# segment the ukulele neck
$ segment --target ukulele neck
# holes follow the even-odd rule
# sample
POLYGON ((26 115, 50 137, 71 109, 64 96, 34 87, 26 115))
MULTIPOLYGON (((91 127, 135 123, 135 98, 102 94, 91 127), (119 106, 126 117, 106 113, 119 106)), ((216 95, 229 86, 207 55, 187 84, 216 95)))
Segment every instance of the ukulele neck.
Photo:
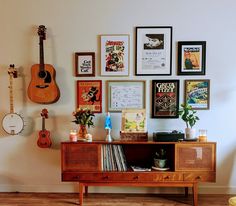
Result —
POLYGON ((45 131, 45 117, 42 117, 42 131, 45 131))
POLYGON ((39 45, 40 60, 39 58, 40 66, 40 71, 44 71, 44 52, 43 39, 44 38, 40 37, 39 43, 40 47, 39 45))

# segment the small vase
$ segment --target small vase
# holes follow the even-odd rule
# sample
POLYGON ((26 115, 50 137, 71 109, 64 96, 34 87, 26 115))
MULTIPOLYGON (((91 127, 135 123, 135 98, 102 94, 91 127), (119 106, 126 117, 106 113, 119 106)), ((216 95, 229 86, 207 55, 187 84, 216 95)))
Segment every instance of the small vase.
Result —
POLYGON ((86 137, 87 132, 88 134, 87 130, 86 125, 80 125, 78 134, 79 138, 81 138, 85 139, 86 137))

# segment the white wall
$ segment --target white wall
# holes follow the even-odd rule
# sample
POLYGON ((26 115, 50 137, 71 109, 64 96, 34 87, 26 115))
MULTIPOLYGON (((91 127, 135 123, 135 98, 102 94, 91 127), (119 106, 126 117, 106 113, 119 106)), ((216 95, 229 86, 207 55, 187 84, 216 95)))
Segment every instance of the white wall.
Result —
MULTIPOLYGON (((235 79, 236 73, 235 65, 236 31, 236 2, 232 0, 219 1, 207 0, 190 1, 184 0, 173 1, 167 0, 42 0, 0 0, 0 88, 0 119, 9 111, 8 77, 7 70, 9 64, 14 63, 20 71, 19 77, 14 80, 14 95, 15 111, 20 113, 25 117, 26 125, 23 133, 16 136, 9 136, 0 128, 0 191, 33 191, 70 192, 75 190, 74 184, 68 183, 61 183, 60 170, 60 142, 68 139, 68 133, 71 128, 77 128, 71 123, 72 117, 71 113, 75 108, 75 84, 78 78, 74 77, 74 52, 91 51, 96 52, 96 79, 103 79, 103 109, 105 113, 105 82, 108 78, 100 77, 99 58, 99 34, 130 34, 131 39, 130 64, 131 75, 121 79, 147 79, 147 105, 148 117, 150 117, 150 79, 180 79, 180 102, 183 101, 183 79, 209 78, 211 82, 211 101, 210 110, 198 112, 200 120, 195 127, 208 129, 208 141, 217 141, 217 183, 201 185, 200 193, 236 193, 236 163, 236 137, 235 130, 236 108, 236 83, 235 79), (156 76, 140 77, 134 76, 135 26, 173 26, 173 75, 161 77, 156 76), (47 39, 45 43, 45 62, 55 66, 57 74, 57 82, 61 91, 61 98, 57 103, 49 105, 41 105, 33 103, 28 99, 26 91, 30 80, 30 66, 38 62, 38 41, 37 28, 41 23, 47 26, 47 39), (185 40, 196 41, 207 41, 206 76, 176 76, 176 42, 185 40), (53 140, 53 149, 41 149, 36 145, 37 133, 41 127, 41 121, 40 112, 45 106, 49 109, 49 118, 45 127, 51 131, 53 140)), ((158 129, 184 129, 184 123, 178 119, 148 119, 148 128, 149 134, 158 129)), ((95 139, 104 139, 105 133, 103 129, 104 113, 96 115, 96 128, 91 131, 95 139)), ((120 113, 112 113, 113 127, 112 136, 117 138, 120 128, 120 113)), ((113 192, 119 191, 134 192, 155 192, 154 188, 128 188, 124 190, 117 188, 113 188, 113 192)), ((94 192, 108 191, 102 188, 93 188, 94 192)), ((119 79, 114 76, 109 79, 119 79)))

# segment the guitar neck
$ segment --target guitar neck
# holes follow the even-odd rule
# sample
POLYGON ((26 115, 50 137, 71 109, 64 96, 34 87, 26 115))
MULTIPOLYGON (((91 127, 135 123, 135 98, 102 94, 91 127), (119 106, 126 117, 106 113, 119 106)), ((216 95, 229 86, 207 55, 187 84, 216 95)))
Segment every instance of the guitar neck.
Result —
POLYGON ((39 58, 40 66, 40 71, 44 71, 44 51, 43 40, 40 36, 39 47, 40 52, 39 50, 40 56, 40 60, 39 58))
POLYGON ((10 94, 10 113, 14 113, 14 109, 13 98, 13 79, 12 75, 9 75, 9 80, 10 84, 9 88, 10 94))

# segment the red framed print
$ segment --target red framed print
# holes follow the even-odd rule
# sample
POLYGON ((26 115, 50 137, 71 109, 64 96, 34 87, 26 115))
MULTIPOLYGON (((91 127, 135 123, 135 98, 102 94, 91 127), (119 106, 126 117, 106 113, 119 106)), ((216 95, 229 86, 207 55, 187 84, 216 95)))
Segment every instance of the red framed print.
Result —
POLYGON ((75 76, 80 77, 96 76, 95 75, 95 53, 93 52, 79 52, 75 53, 75 76))
POLYGON ((101 113, 102 111, 102 81, 100 80, 78 80, 77 83, 77 108, 86 108, 91 110, 95 113, 101 113))
POLYGON ((179 100, 179 80, 152 80, 152 118, 178 118, 179 100))
POLYGON ((128 76, 129 74, 129 35, 101 35, 101 75, 104 76, 128 76))

